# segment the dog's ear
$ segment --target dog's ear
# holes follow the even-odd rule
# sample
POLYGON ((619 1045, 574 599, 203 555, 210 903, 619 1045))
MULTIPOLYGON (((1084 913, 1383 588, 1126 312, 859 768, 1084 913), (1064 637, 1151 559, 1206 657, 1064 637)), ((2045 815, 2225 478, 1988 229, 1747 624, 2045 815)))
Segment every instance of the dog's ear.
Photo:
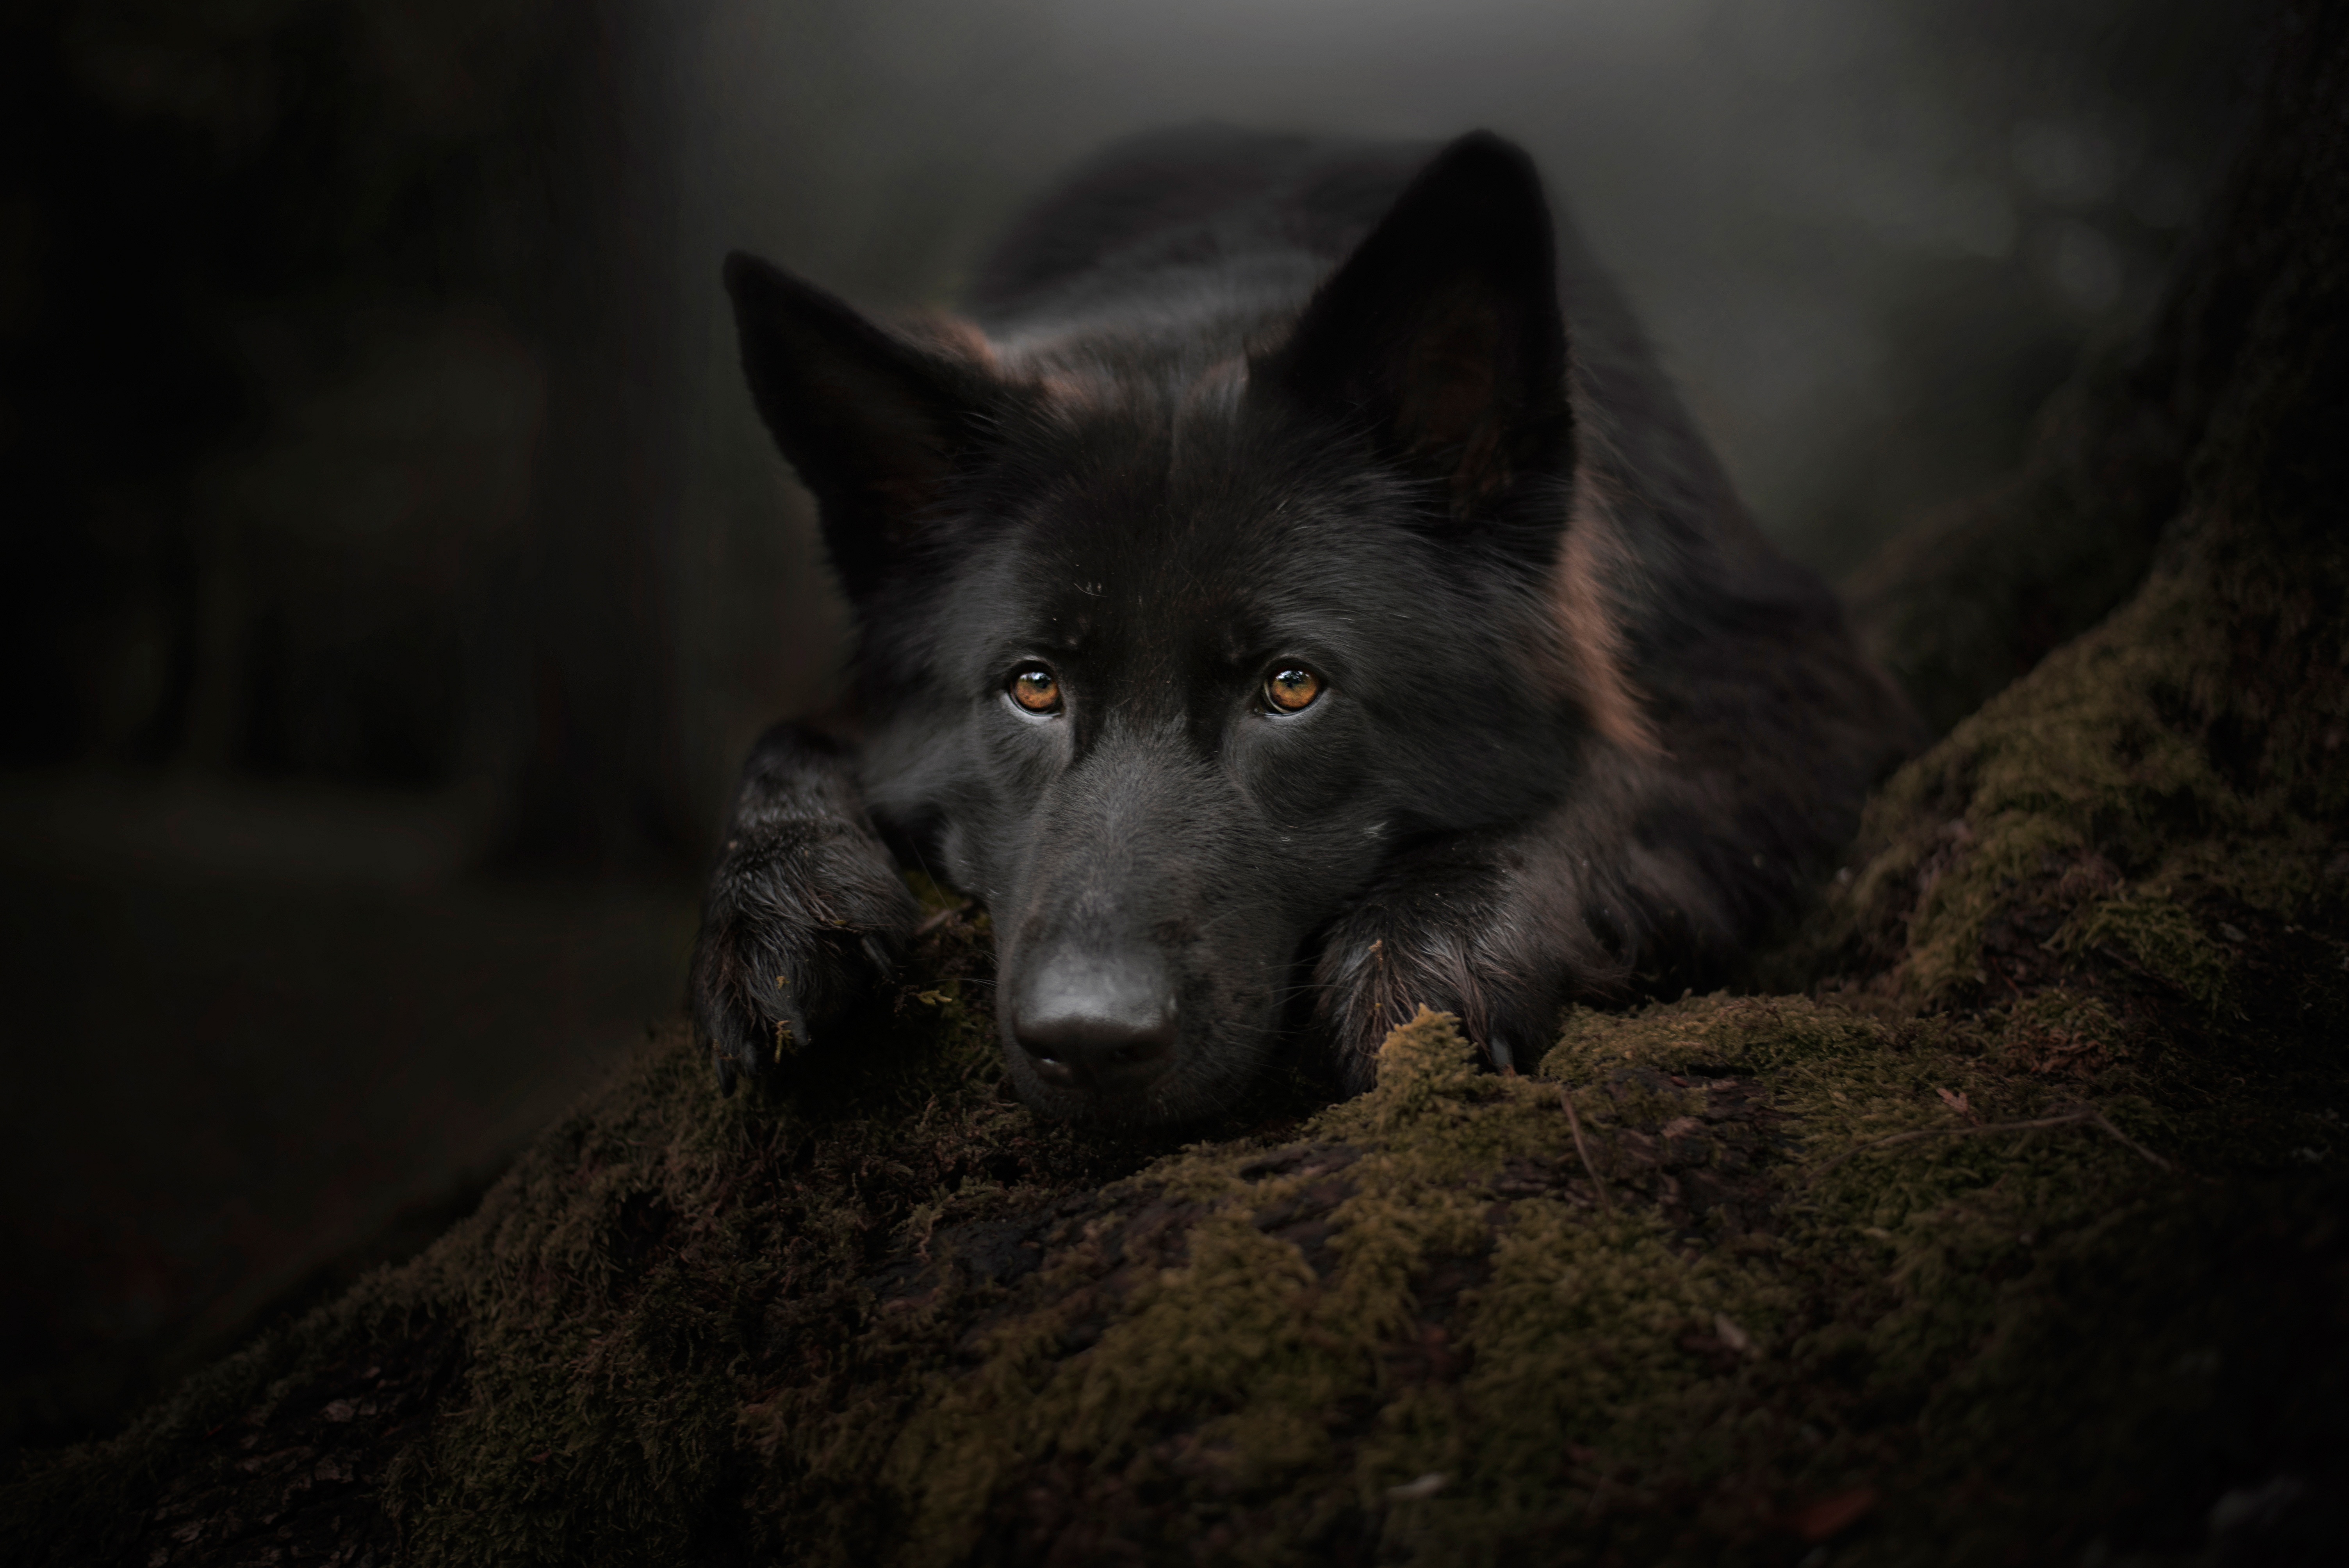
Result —
POLYGON ((1477 132, 1452 142, 1413 179, 1381 222, 1312 296, 1289 340, 1252 365, 1251 380, 1371 431, 1391 458, 1444 488, 1454 517, 1470 517, 1515 492, 1525 479, 1562 473, 1570 460, 1571 418, 1566 393, 1567 342, 1557 301, 1553 231, 1537 174, 1526 153, 1489 133, 1477 132))
POLYGON ((999 386, 975 364, 925 349, 878 326, 836 297, 755 257, 736 252, 725 260, 724 281, 734 305, 743 365, 756 406, 785 457, 818 500, 826 548, 851 599, 867 595, 940 500, 947 482, 977 447, 999 386))

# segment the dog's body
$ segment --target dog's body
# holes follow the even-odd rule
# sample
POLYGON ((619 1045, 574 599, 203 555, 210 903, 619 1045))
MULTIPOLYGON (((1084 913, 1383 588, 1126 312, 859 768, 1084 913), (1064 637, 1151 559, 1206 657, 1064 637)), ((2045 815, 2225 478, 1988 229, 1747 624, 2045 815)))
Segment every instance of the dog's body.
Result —
POLYGON ((1851 830, 1862 792, 1911 737, 1906 707, 1857 653, 1832 596, 1762 542, 1607 284, 1568 234, 1560 245, 1523 155, 1481 135, 1431 150, 1195 130, 1123 144, 1025 217, 983 270, 966 323, 887 335, 828 296, 745 257, 729 263, 748 373, 763 416, 821 504, 830 552, 858 614, 856 743, 781 726, 754 752, 706 909, 693 999, 725 1080, 810 1043, 888 964, 916 914, 888 845, 990 908, 999 946, 999 1014, 1014 1082, 1040 1109, 1108 1121, 1188 1119, 1227 1104, 1286 1041, 1318 1041, 1350 1088, 1368 1083, 1379 1038, 1422 1004, 1454 1012, 1502 1065, 1543 1048, 1566 1002, 1702 978, 1799 899, 1851 830))

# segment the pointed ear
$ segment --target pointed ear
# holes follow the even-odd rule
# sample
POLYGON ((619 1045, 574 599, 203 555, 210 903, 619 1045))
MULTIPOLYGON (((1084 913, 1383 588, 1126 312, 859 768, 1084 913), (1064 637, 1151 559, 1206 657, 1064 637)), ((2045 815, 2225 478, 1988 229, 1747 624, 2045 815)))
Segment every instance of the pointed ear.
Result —
POLYGON ((1382 221, 1312 296, 1288 342, 1251 366, 1252 381, 1370 431, 1392 459, 1444 487, 1453 517, 1465 519, 1508 497, 1528 478, 1565 473, 1570 461, 1571 418, 1566 392, 1567 345, 1557 298, 1552 225, 1537 171, 1521 150, 1481 131, 1452 142, 1411 181, 1382 221))
POLYGON ((947 481, 975 449, 998 384, 974 365, 927 351, 881 328, 834 296, 747 253, 734 253, 724 263, 724 281, 734 305, 743 366, 757 407, 779 447, 818 500, 826 548, 852 600, 873 591, 943 494, 947 481))

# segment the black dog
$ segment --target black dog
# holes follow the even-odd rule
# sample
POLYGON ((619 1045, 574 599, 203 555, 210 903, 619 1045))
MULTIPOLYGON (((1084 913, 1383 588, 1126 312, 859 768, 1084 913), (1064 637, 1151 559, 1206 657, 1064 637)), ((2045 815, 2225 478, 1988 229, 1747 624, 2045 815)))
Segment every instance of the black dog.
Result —
POLYGON ((1834 598, 1760 538, 1607 284, 1569 237, 1558 245, 1535 170, 1517 149, 1479 133, 1438 150, 1193 130, 1123 144, 1025 216, 981 272, 968 321, 885 331, 823 292, 742 254, 726 267, 756 405, 820 505, 826 545, 857 616, 855 740, 782 725, 753 751, 706 905, 692 995, 723 1082, 811 1046, 888 966, 916 916, 900 859, 985 902, 999 943, 999 1019, 1014 1083, 1040 1110, 1113 1123, 1186 1119, 1226 1106, 1287 1041, 1308 1036, 1359 1089, 1384 1033, 1423 1004, 1456 1013, 1500 1066, 1540 1051, 1568 1001, 1701 978, 1797 900, 1854 826, 1858 801, 1912 732, 1904 705, 1857 655, 1834 598))

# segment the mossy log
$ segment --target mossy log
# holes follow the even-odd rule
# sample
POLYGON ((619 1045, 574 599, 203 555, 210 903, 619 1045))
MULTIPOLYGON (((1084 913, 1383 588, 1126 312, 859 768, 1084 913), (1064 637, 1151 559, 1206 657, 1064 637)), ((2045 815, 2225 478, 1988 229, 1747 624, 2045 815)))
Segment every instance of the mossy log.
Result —
MULTIPOLYGON (((1036 1120, 1007 1095, 985 1011, 984 925, 942 905, 921 935, 906 985, 866 1019, 855 1055, 811 1063, 773 1096, 721 1100, 686 1036, 665 1035, 527 1153, 475 1214, 419 1256, 206 1372, 115 1439, 39 1459, 7 1493, 12 1554, 41 1563, 1547 1563, 1879 1562, 2305 1562, 2349 1537, 2349 1070, 2339 1040, 2349 994, 2349 563, 2339 515, 2349 487, 2349 14, 2313 6, 2288 15, 2253 144, 2119 394, 2106 382, 2058 438, 2094 447, 2158 418, 2184 436, 2149 573, 2122 606, 1995 696, 1878 794, 1847 868, 1748 994, 1573 1014, 1532 1076, 1484 1073, 1449 1019, 1424 1014, 1386 1041, 1375 1092, 1178 1148, 1102 1140, 1036 1120)), ((1978 512, 1979 541, 2045 514, 2028 483, 1978 512)), ((1934 564, 1919 594, 1962 592, 1934 564)))

